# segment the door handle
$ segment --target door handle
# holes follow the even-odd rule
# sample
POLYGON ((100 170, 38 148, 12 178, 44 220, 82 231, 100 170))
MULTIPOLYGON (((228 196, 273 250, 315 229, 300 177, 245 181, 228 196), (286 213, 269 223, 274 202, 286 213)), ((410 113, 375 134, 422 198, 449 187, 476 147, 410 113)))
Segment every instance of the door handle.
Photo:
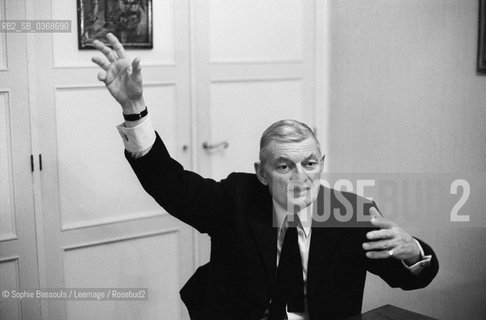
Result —
POLYGON ((203 149, 207 151, 208 152, 215 152, 226 149, 229 147, 229 143, 227 141, 223 141, 215 144, 209 144, 208 142, 204 142, 202 145, 203 149))

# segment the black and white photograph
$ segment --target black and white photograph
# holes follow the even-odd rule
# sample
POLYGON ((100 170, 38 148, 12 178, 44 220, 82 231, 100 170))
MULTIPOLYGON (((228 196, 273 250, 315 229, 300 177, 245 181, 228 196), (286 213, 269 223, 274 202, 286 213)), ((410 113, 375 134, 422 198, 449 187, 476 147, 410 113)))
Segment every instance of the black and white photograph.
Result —
POLYGON ((0 320, 459 320, 486 319, 486 37, 486 0, 0 0, 0 320))

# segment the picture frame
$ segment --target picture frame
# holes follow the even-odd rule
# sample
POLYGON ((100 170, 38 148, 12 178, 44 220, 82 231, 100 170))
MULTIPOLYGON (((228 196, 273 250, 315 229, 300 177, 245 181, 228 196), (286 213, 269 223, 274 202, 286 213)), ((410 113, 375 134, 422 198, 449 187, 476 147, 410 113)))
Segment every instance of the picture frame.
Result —
POLYGON ((152 0, 77 0, 78 22, 78 49, 94 49, 92 42, 95 40, 99 40, 107 44, 106 33, 113 33, 125 48, 148 49, 153 49, 152 0))
POLYGON ((479 10, 478 33, 478 50, 477 71, 480 73, 486 73, 486 0, 479 0, 479 10))

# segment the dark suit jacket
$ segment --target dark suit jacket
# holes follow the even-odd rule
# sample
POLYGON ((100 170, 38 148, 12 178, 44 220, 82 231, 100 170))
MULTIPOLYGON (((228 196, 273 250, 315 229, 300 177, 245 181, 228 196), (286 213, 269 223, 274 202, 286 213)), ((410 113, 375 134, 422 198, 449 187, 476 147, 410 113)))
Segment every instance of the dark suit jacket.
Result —
MULTIPOLYGON (((275 284, 277 240, 277 228, 272 228, 272 199, 267 187, 263 186, 253 174, 233 173, 220 182, 204 178, 190 171, 185 171, 181 165, 171 158, 158 135, 155 144, 148 154, 138 159, 133 159, 126 153, 127 158, 146 191, 164 208, 172 215, 211 237, 211 255, 210 262, 198 270, 181 291, 181 296, 187 307, 192 319, 261 319, 269 304, 275 284)), ((438 262, 431 248, 426 243, 420 242, 426 255, 432 254, 433 258, 430 266, 417 276, 405 269, 401 262, 395 259, 375 260, 366 258, 362 243, 366 241, 365 234, 372 229, 369 223, 359 228, 342 224, 338 227, 325 227, 333 224, 326 223, 319 225, 313 223, 308 265, 307 297, 310 319, 341 319, 360 313, 361 309, 366 270, 378 275, 393 287, 400 287, 406 290, 426 287, 438 272, 438 262)), ((328 204, 334 209, 349 210, 350 203, 355 210, 359 201, 364 201, 367 211, 373 204, 353 194, 333 191, 328 204), (346 205, 342 202, 343 197, 348 200, 346 205)))

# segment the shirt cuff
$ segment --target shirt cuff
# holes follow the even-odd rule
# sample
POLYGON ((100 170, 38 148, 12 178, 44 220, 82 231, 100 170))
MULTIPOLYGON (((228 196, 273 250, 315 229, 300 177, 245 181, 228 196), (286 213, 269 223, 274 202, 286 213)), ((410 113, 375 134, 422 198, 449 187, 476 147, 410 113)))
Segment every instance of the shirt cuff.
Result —
POLYGON ((425 268, 429 266, 431 262, 432 256, 433 255, 425 255, 423 249, 418 240, 414 239, 418 246, 420 251, 420 261, 417 262, 411 266, 408 266, 402 259, 402 263, 412 274, 417 275, 425 268))
POLYGON ((156 137, 154 128, 149 115, 147 115, 145 120, 136 126, 131 128, 126 127, 124 122, 117 126, 118 131, 122 138, 126 150, 130 153, 132 157, 136 158, 140 158, 149 152, 153 145, 155 141, 156 137))

